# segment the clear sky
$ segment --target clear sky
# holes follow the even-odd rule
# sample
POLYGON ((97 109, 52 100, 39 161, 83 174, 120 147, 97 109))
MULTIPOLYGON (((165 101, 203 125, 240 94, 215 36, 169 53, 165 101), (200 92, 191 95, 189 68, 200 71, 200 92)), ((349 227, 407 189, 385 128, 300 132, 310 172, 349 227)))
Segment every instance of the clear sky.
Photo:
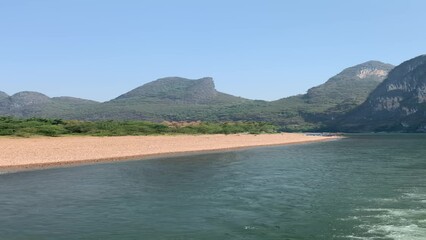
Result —
POLYGON ((50 96, 72 96, 102 101, 108 100, 145 83, 167 76, 179 76, 193 79, 209 76, 214 78, 217 90, 236 95, 254 99, 275 100, 286 96, 303 93, 310 87, 320 84, 347 67, 370 60, 378 60, 393 64, 397 64, 426 52, 426 0, 322 0, 299 0, 295 1, 277 0, 109 0, 0 0, 0 90, 10 94, 25 90, 39 91, 50 96))

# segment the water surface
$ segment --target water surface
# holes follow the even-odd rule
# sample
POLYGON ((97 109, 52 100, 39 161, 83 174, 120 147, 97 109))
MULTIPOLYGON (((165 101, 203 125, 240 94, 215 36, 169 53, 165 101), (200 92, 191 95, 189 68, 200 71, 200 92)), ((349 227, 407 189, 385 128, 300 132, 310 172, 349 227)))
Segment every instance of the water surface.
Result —
POLYGON ((426 239, 426 135, 358 135, 343 140, 310 144, 260 148, 239 151, 160 159, 103 164, 57 169, 51 169, 0 175, 0 239, 307 239, 426 239))

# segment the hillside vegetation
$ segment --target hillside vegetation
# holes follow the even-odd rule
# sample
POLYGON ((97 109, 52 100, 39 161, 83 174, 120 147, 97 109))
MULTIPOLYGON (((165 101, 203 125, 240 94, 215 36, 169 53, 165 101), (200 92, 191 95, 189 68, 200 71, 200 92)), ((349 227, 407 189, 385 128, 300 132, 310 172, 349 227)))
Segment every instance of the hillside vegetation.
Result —
POLYGON ((253 134, 266 133, 276 133, 277 127, 273 125, 265 123, 247 122, 231 122, 219 123, 199 122, 182 124, 174 123, 155 123, 143 121, 115 121, 111 120, 105 121, 86 121, 36 118, 21 119, 10 117, 0 117, 0 136, 16 136, 20 137, 41 136, 81 135, 100 136, 114 136, 137 135, 150 135, 173 134, 224 134, 247 133, 253 134))

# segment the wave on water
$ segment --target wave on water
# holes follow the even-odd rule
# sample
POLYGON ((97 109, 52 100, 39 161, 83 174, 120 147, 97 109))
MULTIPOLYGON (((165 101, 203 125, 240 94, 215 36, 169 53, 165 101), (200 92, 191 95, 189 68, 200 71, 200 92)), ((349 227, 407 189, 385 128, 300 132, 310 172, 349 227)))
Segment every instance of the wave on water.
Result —
POLYGON ((0 171, 0 175, 3 175, 15 173, 18 171, 0 171))
POLYGON ((388 199, 383 199, 383 201, 375 201, 385 206, 383 206, 376 208, 369 208, 357 209, 354 211, 354 215, 340 220, 347 221, 353 221, 357 222, 356 233, 342 237, 348 239, 382 239, 405 240, 426 240, 426 210, 424 203, 426 200, 426 194, 420 193, 404 193, 396 201, 388 199))

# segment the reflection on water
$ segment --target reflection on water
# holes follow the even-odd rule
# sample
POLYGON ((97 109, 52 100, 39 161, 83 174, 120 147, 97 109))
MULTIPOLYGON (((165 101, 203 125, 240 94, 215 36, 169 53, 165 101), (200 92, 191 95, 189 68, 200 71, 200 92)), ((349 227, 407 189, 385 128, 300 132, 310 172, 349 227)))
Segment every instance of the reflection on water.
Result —
POLYGON ((424 179, 426 172, 425 146, 426 137, 421 135, 359 135, 339 141, 289 146, 262 148, 231 152, 87 166, 5 174, 0 174, 0 239, 220 239, 426 239, 426 183, 424 179))

